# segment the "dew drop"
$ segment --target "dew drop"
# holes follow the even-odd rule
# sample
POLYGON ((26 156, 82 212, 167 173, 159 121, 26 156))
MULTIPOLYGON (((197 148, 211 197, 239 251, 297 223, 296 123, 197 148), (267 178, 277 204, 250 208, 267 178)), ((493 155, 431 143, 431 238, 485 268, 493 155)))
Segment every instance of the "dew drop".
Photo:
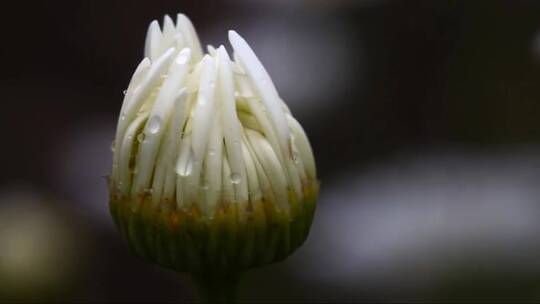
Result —
POLYGON ((199 97, 198 101, 199 105, 204 106, 207 104, 207 100, 206 98, 201 96, 202 97, 199 97))
POLYGON ((291 134, 289 138, 289 150, 291 154, 293 160, 295 164, 298 164, 300 160, 299 157, 299 152, 296 147, 294 135, 291 134))
POLYGON ((159 117, 155 116, 150 119, 150 120, 147 127, 150 134, 155 134, 159 132, 161 128, 161 120, 159 117))
POLYGON ((299 162, 299 152, 295 150, 293 150, 292 157, 295 164, 298 164, 299 162))
POLYGON ((185 166, 178 168, 178 171, 177 171, 180 176, 186 177, 190 175, 192 171, 193 166, 193 162, 192 161, 188 161, 185 165, 185 166))
POLYGON ((241 178, 240 174, 236 173, 232 173, 230 176, 231 183, 236 184, 240 184, 241 180, 241 178))
POLYGON ((123 95, 126 95, 127 91, 128 90, 123 90, 123 95))
POLYGON ((145 137, 144 133, 139 133, 137 136, 137 141, 140 143, 144 142, 145 138, 145 137))
POLYGON ((184 157, 184 156, 178 161, 176 169, 177 174, 183 177, 185 177, 190 176, 193 170, 193 162, 192 151, 190 154, 184 157))
POLYGON ((215 153, 214 149, 209 149, 208 153, 210 157, 211 156, 214 156, 215 154, 215 153))
POLYGON ((120 118, 123 122, 125 119, 125 115, 126 117, 125 113, 122 113, 120 117, 120 118))

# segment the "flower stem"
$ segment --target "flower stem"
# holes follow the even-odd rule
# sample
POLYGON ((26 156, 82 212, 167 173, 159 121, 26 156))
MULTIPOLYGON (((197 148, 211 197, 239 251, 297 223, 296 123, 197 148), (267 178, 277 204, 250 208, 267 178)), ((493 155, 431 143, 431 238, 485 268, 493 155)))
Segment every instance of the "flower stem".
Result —
POLYGON ((200 302, 205 303, 236 303, 236 296, 240 274, 238 273, 201 273, 193 276, 194 281, 199 288, 200 302))

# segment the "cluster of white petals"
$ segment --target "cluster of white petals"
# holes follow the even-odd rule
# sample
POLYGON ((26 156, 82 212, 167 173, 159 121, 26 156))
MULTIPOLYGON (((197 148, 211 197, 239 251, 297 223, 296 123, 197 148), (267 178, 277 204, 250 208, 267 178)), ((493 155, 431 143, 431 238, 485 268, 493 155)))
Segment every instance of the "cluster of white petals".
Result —
POLYGON ((111 182, 116 195, 134 197, 151 193, 151 202, 157 206, 169 201, 176 209, 187 209, 193 204, 210 216, 220 202, 235 203, 247 209, 251 201, 269 200, 288 213, 291 195, 301 201, 307 182, 316 181, 315 163, 309 142, 301 126, 293 117, 278 93, 267 72, 245 40, 233 31, 229 31, 229 40, 234 52, 233 59, 222 45, 216 49, 208 45, 208 54, 204 54, 193 25, 185 15, 178 14, 176 25, 169 16, 165 16, 162 29, 156 20, 150 24, 146 38, 145 57, 137 67, 126 91, 115 135, 113 169, 111 182))

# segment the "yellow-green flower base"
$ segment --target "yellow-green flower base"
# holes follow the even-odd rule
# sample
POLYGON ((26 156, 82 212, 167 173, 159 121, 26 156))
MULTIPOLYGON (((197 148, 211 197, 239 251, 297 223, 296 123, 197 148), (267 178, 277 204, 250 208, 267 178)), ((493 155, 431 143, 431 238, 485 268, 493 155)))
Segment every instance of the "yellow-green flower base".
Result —
POLYGON ((189 272, 193 274, 214 273, 237 273, 247 269, 283 260, 298 248, 307 238, 315 210, 319 186, 317 181, 304 186, 304 198, 299 201, 293 193, 289 195, 291 209, 289 214, 279 211, 273 202, 263 201, 251 202, 252 207, 246 210, 240 210, 235 203, 221 202, 212 217, 204 216, 196 206, 186 211, 176 209, 168 202, 164 202, 157 207, 152 204, 150 194, 136 199, 129 197, 119 197, 112 192, 110 199, 110 209, 116 225, 132 251, 141 258, 180 272, 189 272))

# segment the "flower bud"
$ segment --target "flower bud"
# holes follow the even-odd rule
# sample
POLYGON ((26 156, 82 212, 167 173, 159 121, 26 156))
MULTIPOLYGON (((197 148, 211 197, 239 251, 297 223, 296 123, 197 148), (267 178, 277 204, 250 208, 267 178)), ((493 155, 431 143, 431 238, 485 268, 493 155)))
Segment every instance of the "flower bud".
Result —
POLYGON ((266 70, 243 38, 233 31, 228 32, 235 57, 230 57, 224 46, 218 48, 208 47, 208 54, 203 54, 197 34, 188 18, 179 13, 176 24, 166 15, 162 30, 156 20, 151 23, 146 37, 145 57, 136 69, 125 93, 113 146, 113 169, 109 184, 111 213, 119 230, 137 255, 168 268, 195 273, 237 271, 282 260, 302 244, 307 237, 315 209, 318 187, 314 157, 308 140, 303 130, 279 96, 266 70))

